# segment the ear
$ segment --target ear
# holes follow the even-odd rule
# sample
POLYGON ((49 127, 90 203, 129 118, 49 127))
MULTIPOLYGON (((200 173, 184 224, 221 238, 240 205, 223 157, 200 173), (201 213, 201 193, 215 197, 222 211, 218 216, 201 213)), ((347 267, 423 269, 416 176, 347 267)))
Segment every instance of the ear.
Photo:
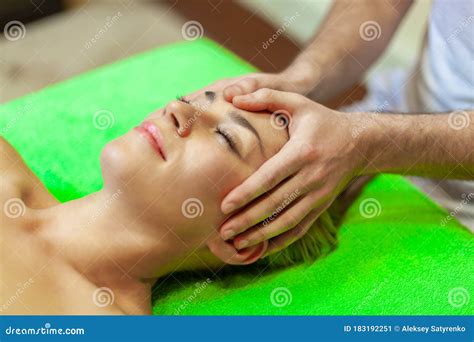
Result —
POLYGON ((234 247, 233 240, 225 241, 222 239, 218 233, 216 233, 207 241, 207 245, 211 252, 222 261, 227 264, 236 265, 245 265, 253 263, 259 259, 264 255, 267 250, 268 246, 268 241, 265 241, 253 246, 239 250, 234 247))

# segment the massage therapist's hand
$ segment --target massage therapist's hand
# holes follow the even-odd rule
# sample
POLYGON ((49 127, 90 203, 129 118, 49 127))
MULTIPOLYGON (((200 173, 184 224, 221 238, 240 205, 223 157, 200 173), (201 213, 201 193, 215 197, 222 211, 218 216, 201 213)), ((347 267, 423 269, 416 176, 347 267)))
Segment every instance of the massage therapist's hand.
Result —
POLYGON ((215 91, 213 92, 223 91, 224 98, 231 103, 234 96, 251 93, 261 88, 268 88, 277 90, 288 91, 299 93, 303 93, 309 90, 307 82, 296 72, 291 70, 286 70, 279 73, 253 73, 238 77, 232 78, 228 78, 217 81, 191 94, 186 96, 186 98, 191 100, 206 91, 215 91))
POLYGON ((301 95, 267 89, 261 89, 253 93, 234 97, 233 104, 237 107, 251 111, 260 111, 265 110, 273 112, 272 118, 277 119, 284 112, 291 115, 288 121, 290 139, 277 154, 267 161, 252 175, 227 195, 221 204, 221 209, 225 214, 234 213, 220 228, 221 237, 226 240, 233 238, 235 246, 238 250, 271 238, 267 255, 278 251, 302 237, 322 212, 329 207, 335 198, 356 175, 364 168, 363 145, 351 136, 352 122, 358 119, 356 113, 348 114, 332 110, 314 102, 301 95))

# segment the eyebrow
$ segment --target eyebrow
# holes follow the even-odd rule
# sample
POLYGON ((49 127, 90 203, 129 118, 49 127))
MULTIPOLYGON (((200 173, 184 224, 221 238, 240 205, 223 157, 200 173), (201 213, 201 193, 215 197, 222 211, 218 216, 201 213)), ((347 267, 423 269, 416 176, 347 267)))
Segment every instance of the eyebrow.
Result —
MULTIPOLYGON (((252 124, 245 118, 242 115, 235 111, 229 111, 228 114, 234 122, 251 131, 256 137, 258 141, 260 151, 265 157, 264 149, 261 138, 258 132, 252 124)), ((205 91, 204 94, 207 100, 212 103, 214 102, 216 94, 214 91, 205 91)))
POLYGON ((211 102, 211 103, 214 102, 215 97, 216 93, 213 91, 205 91, 205 93, 204 93, 207 100, 211 102))
POLYGON ((259 147, 262 154, 264 155, 264 151, 262 141, 258 132, 252 124, 244 117, 237 112, 236 111, 232 111, 228 113, 228 114, 234 122, 251 131, 256 137, 258 141, 259 147))

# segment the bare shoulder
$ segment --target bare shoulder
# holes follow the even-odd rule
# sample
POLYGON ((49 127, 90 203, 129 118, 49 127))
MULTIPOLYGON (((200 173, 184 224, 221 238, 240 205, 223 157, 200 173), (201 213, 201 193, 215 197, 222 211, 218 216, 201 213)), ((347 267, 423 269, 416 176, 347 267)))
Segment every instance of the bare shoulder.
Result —
POLYGON ((0 248, 4 251, 0 260, 0 269, 2 273, 2 281, 0 281, 0 314, 13 315, 116 315, 124 314, 115 304, 113 294, 111 299, 103 303, 102 290, 93 284, 64 259, 50 249, 45 248, 45 244, 32 233, 23 229, 4 229, 0 237, 0 248))
POLYGON ((14 197, 20 198, 29 206, 33 208, 42 208, 52 206, 59 202, 49 192, 39 179, 29 168, 19 154, 10 143, 0 136, 0 169, 1 181, 0 198, 3 200, 14 197))

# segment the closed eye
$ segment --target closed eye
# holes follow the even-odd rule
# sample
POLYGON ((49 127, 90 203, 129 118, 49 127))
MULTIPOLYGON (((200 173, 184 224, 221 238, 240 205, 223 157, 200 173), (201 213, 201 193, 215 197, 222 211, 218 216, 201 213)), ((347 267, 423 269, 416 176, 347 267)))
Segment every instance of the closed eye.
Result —
MULTIPOLYGON (((232 135, 228 132, 224 130, 219 126, 217 126, 215 130, 215 133, 219 134, 223 139, 225 139, 226 143, 233 153, 234 153, 241 159, 243 158, 242 157, 237 147, 237 142, 236 144, 235 140, 232 135)), ((186 99, 182 96, 177 96, 176 98, 177 100, 190 105, 190 101, 186 99)), ((206 96, 210 96, 208 95, 206 91, 206 96)), ((213 96, 215 94, 211 92, 213 96)))
POLYGON ((231 134, 224 130, 219 126, 217 126, 214 132, 222 136, 226 141, 226 142, 231 150, 239 156, 240 159, 241 157, 241 156, 237 148, 237 144, 236 144, 234 139, 231 134))

